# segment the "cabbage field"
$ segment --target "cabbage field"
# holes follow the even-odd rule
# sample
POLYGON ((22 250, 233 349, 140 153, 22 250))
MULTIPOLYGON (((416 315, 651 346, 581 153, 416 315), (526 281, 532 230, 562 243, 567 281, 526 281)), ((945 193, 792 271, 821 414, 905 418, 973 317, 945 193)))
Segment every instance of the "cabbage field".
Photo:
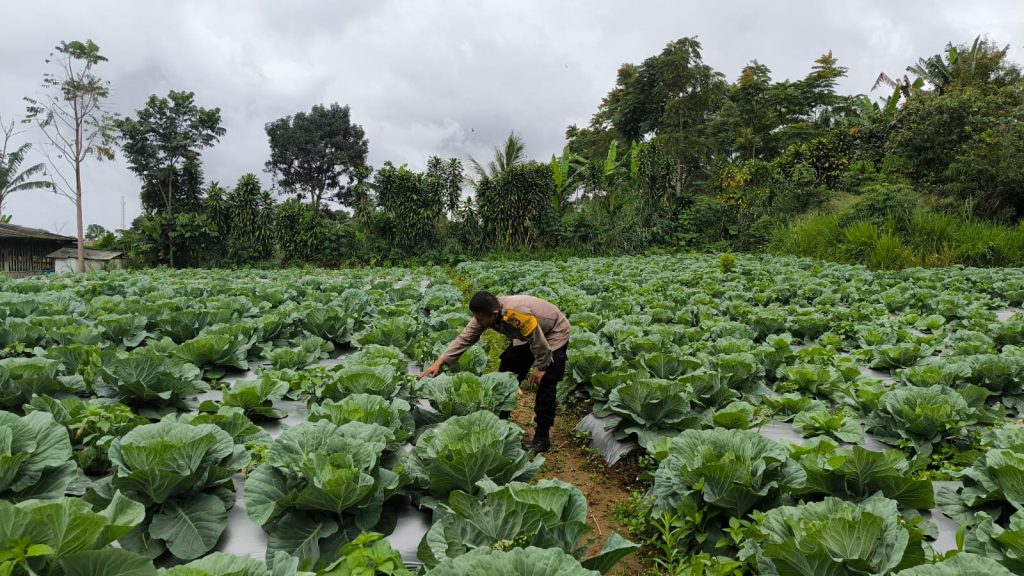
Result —
POLYGON ((801 259, 723 255, 627 257, 556 262, 469 262, 455 268, 112 272, 0 282, 0 574, 110 575, 197 575, 390 574, 587 575, 623 573, 623 559, 634 553, 653 573, 699 575, 999 575, 1024 573, 1024 332, 1024 270, 940 268, 886 273, 801 259), (573 324, 567 375, 558 395, 609 468, 638 465, 645 488, 636 520, 656 529, 622 535, 601 533, 580 489, 544 472, 544 458, 522 449, 523 429, 496 416, 520 403, 519 384, 512 375, 488 372, 502 343, 486 338, 439 378, 416 381, 419 366, 434 359, 469 319, 465 298, 474 289, 538 295, 559 305, 573 324))

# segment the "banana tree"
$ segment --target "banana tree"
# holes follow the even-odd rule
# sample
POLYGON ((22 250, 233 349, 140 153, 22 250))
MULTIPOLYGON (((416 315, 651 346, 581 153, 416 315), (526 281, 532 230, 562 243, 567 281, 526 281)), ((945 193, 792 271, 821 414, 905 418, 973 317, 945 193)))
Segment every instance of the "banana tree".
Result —
POLYGON ((616 141, 612 141, 609 146, 608 153, 603 161, 586 162, 585 159, 579 166, 575 174, 580 184, 596 200, 599 196, 605 200, 598 205, 604 208, 608 215, 614 215, 616 205, 621 203, 623 192, 634 189, 638 179, 640 150, 642 145, 633 143, 629 153, 625 156, 620 158, 618 152, 618 146, 616 141))
POLYGON ((586 159, 571 152, 568 144, 563 149, 562 155, 557 157, 553 154, 550 161, 556 193, 552 197, 552 207, 559 216, 564 213, 574 192, 579 188, 582 170, 586 163, 586 159))
POLYGON ((627 155, 620 159, 618 156, 617 141, 612 141, 609 147, 608 153, 601 167, 601 177, 600 186, 606 200, 605 205, 609 216, 614 215, 621 206, 624 192, 634 190, 637 182, 639 169, 640 144, 633 142, 627 155))
POLYGON ((872 91, 883 85, 897 90, 901 93, 903 98, 908 99, 913 95, 919 93, 923 88, 926 82, 921 78, 917 78, 913 83, 905 73, 902 77, 897 76, 896 78, 891 77, 884 72, 881 72, 872 87, 872 91))
POLYGON ((948 54, 949 62, 946 61, 941 54, 936 54, 927 58, 919 58, 918 63, 907 68, 907 71, 916 75, 918 79, 927 81, 934 89, 936 93, 940 94, 944 93, 952 81, 952 65, 957 59, 957 52, 955 47, 950 47, 948 54))
POLYGON ((159 259, 162 260, 165 256, 165 249, 167 229, 164 223, 164 218, 160 215, 143 215, 138 218, 135 223, 139 233, 139 248, 146 252, 156 252, 159 259))
POLYGON ((23 144, 11 152, 7 152, 14 134, 14 123, 5 126, 0 120, 0 132, 3 136, 3 142, 0 148, 0 217, 3 217, 3 208, 6 201, 12 194, 26 190, 41 189, 53 190, 53 183, 47 180, 32 180, 38 175, 45 175, 45 164, 39 163, 28 167, 22 170, 21 166, 32 145, 28 143, 23 144))
POLYGON ((888 127, 894 119, 899 103, 902 98, 902 92, 899 87, 895 87, 891 96, 881 99, 880 103, 872 100, 864 95, 858 95, 852 99, 852 104, 855 114, 851 115, 844 119, 845 125, 850 128, 863 130, 875 127, 888 127))

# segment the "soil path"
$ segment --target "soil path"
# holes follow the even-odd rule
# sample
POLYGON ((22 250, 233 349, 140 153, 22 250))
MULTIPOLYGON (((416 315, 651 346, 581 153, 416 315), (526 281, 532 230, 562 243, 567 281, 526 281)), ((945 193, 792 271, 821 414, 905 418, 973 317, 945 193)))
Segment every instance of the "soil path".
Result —
MULTIPOLYGON (((593 535, 599 537, 592 550, 599 551, 612 532, 618 532, 625 537, 629 537, 625 529, 614 520, 612 510, 616 502, 627 502, 630 497, 630 486, 636 485, 636 477, 629 470, 616 467, 609 468, 599 454, 590 449, 586 440, 573 432, 581 416, 561 407, 554 427, 551 431, 551 450, 545 454, 545 464, 537 479, 558 479, 575 485, 585 496, 588 504, 589 522, 594 529, 593 535)), ((511 419, 524 429, 524 439, 532 438, 534 428, 533 418, 534 392, 523 390, 511 419)), ((644 571, 642 559, 637 556, 643 552, 638 551, 618 564, 609 574, 621 576, 640 576, 644 571)))

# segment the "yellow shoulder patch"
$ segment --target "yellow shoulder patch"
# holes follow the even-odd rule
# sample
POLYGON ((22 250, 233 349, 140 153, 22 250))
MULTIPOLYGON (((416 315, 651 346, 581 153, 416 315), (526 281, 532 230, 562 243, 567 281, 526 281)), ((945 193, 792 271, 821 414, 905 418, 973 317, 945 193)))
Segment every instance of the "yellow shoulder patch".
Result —
POLYGON ((538 326, 538 322, 535 316, 517 311, 513 309, 506 309, 503 315, 503 321, 516 329, 524 338, 529 337, 538 326))

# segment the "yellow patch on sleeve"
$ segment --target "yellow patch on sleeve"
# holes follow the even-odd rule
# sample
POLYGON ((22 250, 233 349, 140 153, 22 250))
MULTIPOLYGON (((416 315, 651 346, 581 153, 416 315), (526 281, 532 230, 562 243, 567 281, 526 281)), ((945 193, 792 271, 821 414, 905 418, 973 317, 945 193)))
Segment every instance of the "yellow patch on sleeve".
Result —
POLYGON ((538 322, 535 316, 519 312, 513 309, 508 309, 504 312, 503 321, 516 329, 524 338, 529 337, 538 326, 538 322))

